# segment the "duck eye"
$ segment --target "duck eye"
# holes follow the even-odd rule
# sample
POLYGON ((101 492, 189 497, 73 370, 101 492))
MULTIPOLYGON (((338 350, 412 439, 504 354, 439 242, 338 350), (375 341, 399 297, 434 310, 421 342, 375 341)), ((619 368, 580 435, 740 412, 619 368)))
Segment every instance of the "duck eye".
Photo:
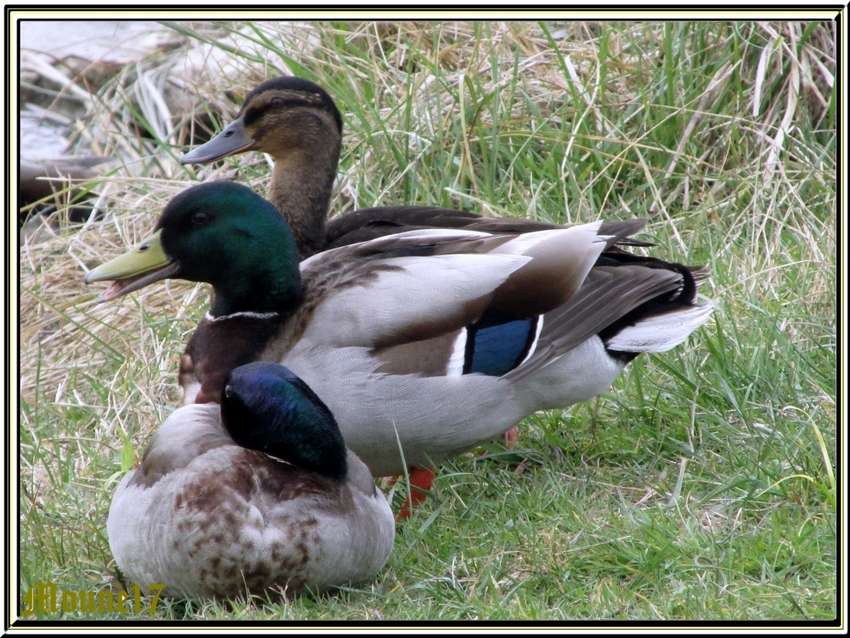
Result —
POLYGON ((227 398, 231 398, 234 393, 232 386, 228 384, 228 385, 225 386, 224 393, 227 398))
POLYGON ((281 106, 284 102, 283 98, 279 97, 273 97, 271 101, 271 105, 274 106, 281 106))
POLYGON ((205 212, 195 212, 192 217, 192 223, 198 226, 203 225, 209 222, 211 218, 209 214, 205 212))

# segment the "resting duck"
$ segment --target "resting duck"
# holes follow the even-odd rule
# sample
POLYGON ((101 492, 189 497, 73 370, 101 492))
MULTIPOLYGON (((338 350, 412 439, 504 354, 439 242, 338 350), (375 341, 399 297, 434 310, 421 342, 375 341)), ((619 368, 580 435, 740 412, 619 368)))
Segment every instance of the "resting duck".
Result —
POLYGON ((302 259, 324 250, 410 230, 429 228, 462 228, 494 233, 517 233, 558 228, 555 224, 526 219, 484 218, 470 212, 433 207, 417 206, 380 207, 364 209, 327 221, 328 211, 340 154, 343 122, 340 112, 329 94, 315 83, 296 77, 287 76, 268 80, 248 93, 237 118, 216 137, 185 155, 182 164, 206 164, 224 157, 252 150, 269 153, 275 161, 269 198, 289 224, 302 259))
POLYGON ((641 352, 662 352, 682 343, 711 314, 711 304, 695 304, 696 283, 704 271, 631 254, 613 245, 643 227, 642 221, 591 224, 518 235, 495 235, 464 230, 432 229, 393 235, 320 253, 300 263, 293 235, 274 206, 245 187, 231 182, 211 182, 187 189, 168 203, 152 236, 127 253, 87 273, 86 282, 115 281, 99 299, 104 302, 167 277, 212 283, 213 305, 192 336, 179 365, 183 403, 217 401, 229 370, 257 359, 280 362, 293 370, 324 399, 337 419, 347 443, 376 476, 400 475, 409 467, 426 468, 490 440, 537 410, 565 407, 605 391, 627 364, 641 352))
POLYGON ((124 477, 114 494, 107 523, 109 543, 117 563, 127 577, 143 586, 165 584, 164 595, 187 597, 233 597, 279 588, 287 593, 313 592, 374 577, 387 561, 393 545, 395 528, 392 512, 365 465, 346 446, 332 414, 315 393, 287 368, 275 363, 259 362, 235 368, 225 379, 220 402, 180 407, 160 425, 145 451, 141 465, 124 477))

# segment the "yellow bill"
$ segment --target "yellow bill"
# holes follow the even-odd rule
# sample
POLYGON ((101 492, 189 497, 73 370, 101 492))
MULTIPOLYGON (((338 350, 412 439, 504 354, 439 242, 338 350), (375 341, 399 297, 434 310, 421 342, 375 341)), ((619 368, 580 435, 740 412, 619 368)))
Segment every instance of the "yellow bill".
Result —
POLYGON ((156 232, 126 253, 107 262, 88 272, 84 279, 87 284, 99 281, 113 281, 114 283, 94 301, 99 303, 113 299, 146 286, 152 283, 169 277, 179 270, 180 264, 166 255, 162 249, 160 237, 161 231, 156 232))

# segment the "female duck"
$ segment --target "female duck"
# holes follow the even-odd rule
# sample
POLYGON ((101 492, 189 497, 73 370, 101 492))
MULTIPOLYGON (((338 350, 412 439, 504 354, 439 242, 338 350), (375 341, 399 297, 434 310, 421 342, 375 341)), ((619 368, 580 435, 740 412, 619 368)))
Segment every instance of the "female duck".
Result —
POLYGON ((305 383, 281 365, 261 361, 234 369, 224 383, 220 406, 214 403, 180 407, 160 426, 146 449, 141 465, 124 477, 114 495, 107 523, 109 543, 117 563, 128 578, 144 586, 163 583, 166 595, 193 597, 232 597, 278 588, 289 593, 316 591, 374 577, 387 561, 394 541, 394 520, 388 504, 365 466, 346 446, 331 412, 305 383))
POLYGON ((269 198, 290 225, 302 259, 324 250, 410 230, 429 228, 463 228, 488 232, 528 232, 560 227, 553 224, 526 219, 484 218, 470 212, 423 206, 379 207, 359 210, 327 222, 328 210, 340 154, 342 134, 342 117, 330 95, 315 83, 296 77, 285 76, 265 81, 248 94, 238 117, 217 136, 183 157, 182 164, 206 164, 224 157, 252 150, 269 153, 275 161, 269 198))
POLYGON ((169 276, 213 284, 214 304, 189 341, 179 369, 184 403, 217 401, 229 370, 255 360, 277 361, 292 369, 324 399, 336 417, 347 443, 376 476, 403 474, 405 467, 428 467, 492 439, 535 411, 568 406, 601 394, 638 353, 665 351, 680 343, 709 317, 711 304, 695 305, 697 269, 630 254, 611 245, 642 227, 642 222, 609 223, 603 236, 600 223, 512 236, 448 230, 413 231, 326 251, 299 263, 295 242, 276 208, 244 186, 226 182, 213 182, 189 188, 171 201, 157 223, 154 235, 128 253, 89 272, 85 281, 116 280, 100 300, 110 299, 169 276))

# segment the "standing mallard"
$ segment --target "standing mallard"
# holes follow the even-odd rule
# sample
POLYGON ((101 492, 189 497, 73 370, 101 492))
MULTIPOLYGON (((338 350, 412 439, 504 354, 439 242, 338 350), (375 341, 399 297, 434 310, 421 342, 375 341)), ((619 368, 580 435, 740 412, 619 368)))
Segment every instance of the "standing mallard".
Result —
POLYGON ((140 466, 126 475, 115 491, 107 523, 110 548, 126 577, 146 588, 152 584, 165 584, 165 595, 196 597, 232 597, 279 588, 289 593, 320 590, 373 578, 388 560, 394 541, 394 522, 391 510, 365 465, 346 446, 332 413, 306 384, 281 365, 261 361, 234 369, 225 380, 219 405, 212 403, 181 406, 161 424, 146 449, 140 466))
POLYGON ((347 443, 376 476, 403 474, 405 467, 428 467, 493 438, 537 410, 566 407, 604 392, 628 363, 641 352, 663 352, 681 343, 711 314, 711 304, 695 304, 697 269, 631 254, 613 245, 644 225, 639 221, 587 225, 518 235, 498 235, 458 230, 425 230, 389 236, 320 253, 300 263, 292 234, 274 206, 245 187, 229 182, 213 182, 189 188, 169 202, 151 237, 128 253, 87 273, 86 282, 115 280, 100 300, 111 299, 168 276, 213 284, 214 304, 189 341, 179 369, 183 403, 217 401, 229 370, 252 361, 265 360, 284 363, 317 392, 334 412, 347 443))
POLYGON ((364 209, 327 221, 328 210, 340 155, 343 122, 340 112, 330 95, 315 83, 297 77, 285 76, 263 82, 248 94, 237 118, 216 137, 185 155, 182 164, 206 164, 224 157, 252 150, 268 153, 275 159, 269 198, 290 225, 301 259, 328 249, 405 231, 428 228, 453 228, 491 232, 518 233, 559 228, 558 225, 527 219, 483 218, 471 212, 423 206, 395 206, 364 209))

